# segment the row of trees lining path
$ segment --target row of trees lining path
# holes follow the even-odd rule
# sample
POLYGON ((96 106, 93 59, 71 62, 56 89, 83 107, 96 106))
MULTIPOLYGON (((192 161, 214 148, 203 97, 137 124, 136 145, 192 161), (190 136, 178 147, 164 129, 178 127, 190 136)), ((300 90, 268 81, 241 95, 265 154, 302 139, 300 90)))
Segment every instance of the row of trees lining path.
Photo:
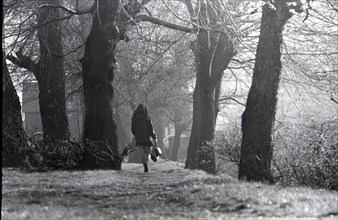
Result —
MULTIPOLYGON (((222 22, 229 22, 221 1, 215 0, 200 1, 198 5, 194 5, 192 1, 188 0, 183 1, 189 13, 192 27, 186 27, 166 22, 144 14, 140 14, 141 8, 150 2, 150 0, 136 1, 130 1, 124 6, 121 1, 95 0, 89 9, 81 11, 73 11, 62 6, 60 1, 52 1, 46 0, 39 7, 37 27, 40 46, 40 61, 36 64, 29 57, 23 56, 22 51, 16 52, 17 57, 6 55, 12 62, 33 72, 38 81, 40 93, 39 98, 44 136, 45 141, 66 140, 70 137, 65 107, 64 73, 60 24, 57 20, 62 20, 60 11, 73 15, 92 14, 92 25, 90 33, 85 43, 85 53, 81 61, 82 67, 85 111, 84 134, 85 148, 84 157, 80 167, 87 169, 106 168, 121 169, 121 162, 119 158, 119 147, 117 141, 117 130, 113 112, 114 94, 113 84, 115 71, 115 49, 119 41, 128 39, 125 32, 137 22, 145 21, 176 30, 196 34, 196 40, 190 45, 195 57, 196 73, 196 82, 193 98, 193 118, 192 131, 189 144, 186 168, 193 169, 201 169, 211 173, 216 173, 214 149, 211 144, 214 138, 221 80, 224 71, 236 53, 235 46, 237 37, 232 31, 221 26, 222 22), (108 156, 103 160, 93 156, 89 143, 94 143, 108 156)), ((252 84, 242 122, 243 137, 239 178, 250 180, 264 181, 271 180, 270 169, 272 151, 271 136, 271 131, 275 116, 278 84, 281 71, 281 53, 282 33, 283 27, 291 16, 290 9, 296 9, 299 13, 302 6, 300 1, 294 0, 285 1, 277 0, 273 3, 267 2, 263 8, 261 29, 252 84)))

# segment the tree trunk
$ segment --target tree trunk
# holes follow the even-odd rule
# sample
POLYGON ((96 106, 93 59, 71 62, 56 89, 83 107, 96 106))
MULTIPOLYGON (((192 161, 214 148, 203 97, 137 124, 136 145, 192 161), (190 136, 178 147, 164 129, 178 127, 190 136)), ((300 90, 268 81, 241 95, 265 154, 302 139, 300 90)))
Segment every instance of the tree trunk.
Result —
MULTIPOLYGON (((54 141, 55 140, 65 140, 69 138, 69 128, 66 110, 65 87, 65 83, 64 62, 62 57, 63 53, 63 48, 60 22, 56 21, 41 26, 37 31, 40 47, 39 72, 36 74, 39 87, 39 100, 44 140, 54 141)), ((50 21, 58 19, 60 16, 60 11, 57 9, 45 7, 40 9, 38 16, 38 24, 43 24, 50 21)), ((60 5, 60 1, 52 1, 53 4, 60 5)), ((51 3, 51 0, 44 0, 43 3, 51 3)))
POLYGON ((178 154, 180 146, 181 136, 183 132, 183 129, 180 127, 179 122, 175 122, 175 134, 174 139, 172 152, 171 156, 171 160, 176 161, 178 161, 178 154))
MULTIPOLYGON (((56 20, 60 18, 60 11, 57 9, 49 7, 43 7, 39 9, 37 26, 40 26, 37 31, 38 38, 40 46, 40 59, 37 64, 32 61, 30 57, 23 55, 21 50, 16 53, 17 57, 14 57, 10 55, 7 58, 17 65, 33 72, 38 82, 39 90, 39 101, 42 124, 43 136, 44 140, 47 142, 59 140, 65 140, 69 138, 69 129, 68 120, 66 112, 65 85, 65 77, 63 59, 63 48, 61 32, 61 26, 59 21, 56 20)), ((41 4, 46 4, 51 3, 54 5, 60 5, 60 1, 46 0, 40 0, 41 4)))
POLYGON ((187 156, 185 166, 186 169, 197 169, 197 150, 200 133, 201 120, 200 105, 201 99, 199 95, 200 91, 199 92, 200 88, 199 77, 197 77, 196 82, 195 89, 193 95, 193 119, 190 137, 189 140, 189 144, 187 150, 187 156))
POLYGON ((129 138, 124 128, 123 122, 121 116, 119 112, 119 109, 118 111, 116 107, 115 109, 115 114, 114 114, 116 121, 117 128, 118 144, 122 149, 120 150, 124 151, 123 150, 129 143, 129 142, 130 136, 129 138))
POLYGON ((215 152, 212 143, 214 139, 216 121, 218 110, 218 103, 220 88, 220 82, 223 75, 223 72, 227 67, 231 59, 235 54, 235 50, 233 44, 229 39, 228 35, 216 33, 211 33, 204 31, 200 31, 197 40, 193 46, 193 50, 195 55, 197 74, 196 85, 193 97, 193 125, 189 144, 186 164, 186 168, 194 169, 198 168, 204 170, 209 173, 216 173, 215 152))
POLYGON ((26 138, 25 137, 25 133, 22 126, 21 109, 19 98, 14 87, 6 64, 5 53, 6 52, 2 51, 3 68, 2 73, 3 84, 2 111, 2 167, 18 167, 23 165, 25 155, 23 155, 23 151, 27 146, 26 138))
POLYGON ((198 153, 198 169, 202 169, 209 173, 213 174, 216 172, 215 151, 213 144, 215 132, 216 113, 215 108, 215 88, 209 88, 206 86, 202 85, 201 94, 200 93, 201 99, 201 118, 200 137, 198 153))
POLYGON ((118 34, 114 24, 116 19, 119 1, 101 0, 97 0, 97 7, 93 15, 93 19, 91 31, 87 39, 85 46, 85 52, 84 56, 81 60, 82 64, 83 73, 85 113, 84 132, 85 150, 81 167, 85 169, 108 168, 117 170, 122 168, 119 159, 119 151, 118 146, 116 124, 113 115, 113 91, 114 69, 113 65, 116 61, 114 57, 118 34), (99 157, 95 153, 100 153, 99 157))
MULTIPOLYGON (((215 150, 212 144, 214 140, 216 119, 218 111, 218 104, 219 92, 218 88, 224 71, 232 58, 236 53, 234 46, 234 35, 229 29, 227 33, 208 30, 199 30, 196 41, 191 46, 195 56, 196 70, 196 85, 193 100, 193 123, 187 155, 186 168, 194 169, 198 168, 204 170, 209 173, 216 173, 215 158, 215 150)), ((194 8, 190 1, 186 1, 186 3, 192 22, 200 24, 200 26, 217 26, 228 19, 222 4, 217 1, 208 1, 199 1, 200 5, 198 11, 194 11, 194 8)))
POLYGON ((260 34, 256 55, 256 59, 251 87, 249 93, 245 110, 242 117, 242 134, 241 155, 239 173, 239 179, 244 179, 250 181, 273 181, 270 170, 273 151, 272 138, 272 132, 276 111, 278 85, 280 80, 281 69, 282 67, 281 58, 282 31, 286 22, 291 16, 288 9, 283 1, 277 1, 274 7, 270 2, 264 5, 263 10, 260 34))

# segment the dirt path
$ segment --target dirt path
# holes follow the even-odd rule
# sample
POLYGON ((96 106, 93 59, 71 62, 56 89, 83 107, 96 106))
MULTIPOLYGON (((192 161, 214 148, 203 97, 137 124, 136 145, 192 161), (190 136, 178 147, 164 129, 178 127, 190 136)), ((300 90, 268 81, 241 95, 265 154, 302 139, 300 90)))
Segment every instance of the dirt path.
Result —
POLYGON ((3 169, 2 214, 2 219, 221 219, 241 217, 331 217, 336 220, 338 214, 338 196, 337 192, 321 190, 313 190, 306 188, 283 188, 276 186, 268 186, 261 184, 242 183, 227 176, 210 176, 200 171, 183 170, 183 164, 165 161, 150 164, 150 173, 143 173, 143 168, 141 164, 123 164, 123 171, 59 171, 39 173, 28 173, 16 170, 3 169))

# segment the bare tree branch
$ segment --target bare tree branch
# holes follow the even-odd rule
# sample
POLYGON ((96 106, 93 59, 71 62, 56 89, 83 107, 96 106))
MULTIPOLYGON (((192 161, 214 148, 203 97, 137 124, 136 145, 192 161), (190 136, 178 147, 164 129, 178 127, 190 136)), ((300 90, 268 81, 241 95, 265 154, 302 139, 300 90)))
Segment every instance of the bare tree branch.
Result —
POLYGON ((334 7, 336 6, 330 1, 332 0, 326 0, 333 9, 334 10, 337 12, 338 12, 338 8, 334 7))
POLYGON ((234 98, 230 97, 228 97, 220 99, 220 102, 233 101, 238 104, 242 105, 243 106, 247 106, 245 104, 241 102, 234 98))
POLYGON ((136 17, 136 21, 147 21, 152 23, 155 24, 166 27, 172 29, 189 33, 192 33, 197 32, 197 29, 193 28, 190 28, 186 27, 171 23, 149 16, 145 15, 137 15, 136 17))
POLYGON ((150 2, 152 0, 143 0, 141 3, 142 6, 144 6, 150 2))
POLYGON ((77 52, 77 51, 83 47, 86 43, 86 41, 83 42, 83 43, 74 49, 67 52, 67 53, 60 55, 53 54, 53 56, 58 57, 56 58, 61 58, 69 55, 69 54, 77 52))
POLYGON ((96 7, 95 0, 94 2, 88 9, 80 11, 79 11, 77 7, 75 11, 64 6, 60 5, 56 5, 44 4, 39 6, 38 9, 47 8, 58 8, 63 10, 72 15, 81 15, 89 13, 93 13, 95 11, 96 7))
POLYGON ((23 55, 22 52, 18 51, 20 52, 16 52, 16 57, 10 54, 8 54, 6 58, 12 62, 14 64, 18 66, 26 69, 34 73, 35 75, 38 74, 39 70, 39 65, 33 62, 30 57, 23 55))
POLYGON ((338 101, 331 96, 331 101, 336 102, 334 103, 338 104, 338 101))

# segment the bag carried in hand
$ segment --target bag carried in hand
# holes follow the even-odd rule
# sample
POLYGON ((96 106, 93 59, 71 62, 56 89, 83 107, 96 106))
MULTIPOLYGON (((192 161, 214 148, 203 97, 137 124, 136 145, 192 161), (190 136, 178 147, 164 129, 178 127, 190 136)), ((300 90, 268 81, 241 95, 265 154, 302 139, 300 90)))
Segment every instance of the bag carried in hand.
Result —
POLYGON ((154 146, 152 151, 151 154, 151 158, 155 163, 157 160, 157 156, 158 158, 161 154, 162 156, 162 152, 161 149, 156 146, 154 146))

